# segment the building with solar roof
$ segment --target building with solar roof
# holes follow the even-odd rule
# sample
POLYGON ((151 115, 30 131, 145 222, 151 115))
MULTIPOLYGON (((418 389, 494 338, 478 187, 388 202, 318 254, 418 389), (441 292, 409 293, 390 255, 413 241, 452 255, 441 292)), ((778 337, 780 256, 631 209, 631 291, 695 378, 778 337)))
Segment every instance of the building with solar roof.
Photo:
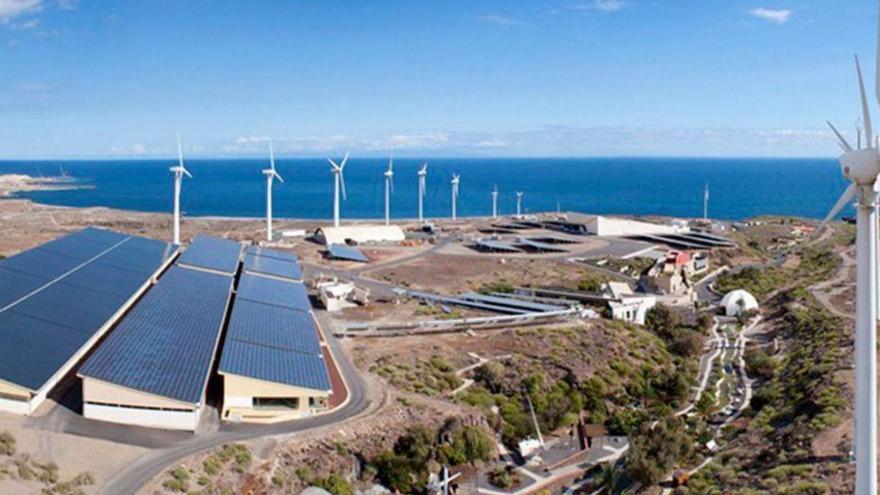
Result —
POLYGON ((232 241, 199 236, 125 317, 78 371, 83 383, 83 414, 88 418, 118 423, 170 429, 196 431, 204 414, 208 384, 213 369, 232 297, 234 280, 240 264, 242 245, 232 241))
POLYGON ((251 247, 246 256, 217 371, 223 378, 224 392, 222 418, 230 421, 271 422, 294 419, 327 409, 332 388, 325 359, 330 359, 320 340, 317 327, 296 257, 290 253, 251 247))
POLYGON ((87 228, 0 261, 0 410, 22 414, 33 413, 50 393, 141 296, 176 256, 178 248, 168 243, 95 228, 87 228))

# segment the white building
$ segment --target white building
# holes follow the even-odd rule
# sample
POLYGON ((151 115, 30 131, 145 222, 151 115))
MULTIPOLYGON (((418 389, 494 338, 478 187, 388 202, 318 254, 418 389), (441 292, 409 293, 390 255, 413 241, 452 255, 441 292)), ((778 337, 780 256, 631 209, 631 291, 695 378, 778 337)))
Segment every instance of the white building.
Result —
POLYGON ((690 232, 686 225, 680 225, 660 224, 622 218, 599 216, 585 216, 578 215, 569 221, 574 221, 583 224, 589 234, 599 236, 621 236, 654 235, 672 234, 686 232, 690 232))
POLYGON ((725 310, 725 314, 728 316, 739 316, 742 312, 754 310, 758 310, 759 306, 755 297, 745 290, 739 289, 730 292, 725 295, 722 300, 721 305, 725 310))
POLYGON ((656 298, 652 296, 635 295, 628 284, 621 282, 607 282, 603 287, 603 293, 613 299, 608 301, 608 305, 611 311, 613 319, 643 325, 648 311, 656 305, 656 298))
POLYGON ((401 227, 394 225, 385 226, 365 225, 352 225, 341 227, 321 227, 316 231, 315 236, 317 240, 327 246, 335 244, 362 244, 396 242, 401 242, 405 240, 405 234, 401 227))

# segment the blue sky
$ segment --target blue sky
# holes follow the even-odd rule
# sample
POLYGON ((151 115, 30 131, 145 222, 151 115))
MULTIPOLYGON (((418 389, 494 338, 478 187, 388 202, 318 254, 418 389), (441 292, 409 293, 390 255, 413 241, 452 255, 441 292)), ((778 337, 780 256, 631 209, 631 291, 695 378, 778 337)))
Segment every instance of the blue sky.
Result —
POLYGON ((336 156, 347 150, 366 156, 735 156, 833 156, 837 149, 823 122, 829 118, 851 134, 858 111, 852 55, 860 52, 872 88, 876 45, 877 4, 872 0, 550 0, 545 2, 504 0, 386 1, 193 1, 0 0, 0 159, 165 157, 173 154, 178 130, 191 157, 238 157, 264 153, 269 135, 282 156, 336 156))

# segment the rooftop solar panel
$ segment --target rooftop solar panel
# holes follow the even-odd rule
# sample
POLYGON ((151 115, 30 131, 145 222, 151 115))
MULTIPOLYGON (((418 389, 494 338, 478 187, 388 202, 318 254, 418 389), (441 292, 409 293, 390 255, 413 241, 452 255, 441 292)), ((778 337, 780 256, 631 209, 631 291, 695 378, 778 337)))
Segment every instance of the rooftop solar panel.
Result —
POLYGON ((80 369, 80 375, 191 404, 199 403, 204 393, 227 306, 232 282, 232 277, 173 266, 146 295, 80 369))
MULTIPOLYGON (((35 248, 0 262, 0 373, 1 380, 37 391, 71 359, 89 339, 143 287, 166 258, 153 256, 150 274, 100 265, 98 261, 111 253, 126 253, 128 236, 98 229, 86 229, 51 242, 48 246, 35 248)), ((153 251, 168 246, 160 242, 146 251, 153 251)))
POLYGON ((358 249, 342 244, 331 244, 328 249, 329 253, 332 258, 360 262, 370 262, 369 258, 358 249))
POLYGON ((298 258, 295 253, 288 251, 283 251, 274 249, 270 249, 252 245, 247 247, 247 253, 263 257, 272 258, 286 261, 299 262, 298 258))
POLYGON ((250 377, 266 381, 319 390, 332 390, 325 362, 320 354, 307 354, 253 344, 232 339, 226 342, 220 364, 220 370, 226 373, 250 377))
POLYGON ((275 258, 246 254, 244 264, 244 270, 248 272, 269 275, 294 280, 298 280, 302 279, 302 272, 297 262, 293 261, 288 261, 275 258))
POLYGON ((242 245, 238 242, 206 236, 197 236, 179 259, 177 264, 217 271, 228 274, 234 274, 238 266, 242 245))
POLYGON ((233 339, 269 347, 316 354, 320 353, 320 345, 317 334, 317 330, 311 313, 275 306, 268 305, 243 299, 237 299, 234 305, 227 332, 227 339, 233 339))
POLYGON ((305 311, 311 310, 311 306, 305 286, 299 282, 291 282, 273 279, 245 273, 240 278, 237 294, 237 298, 305 311))

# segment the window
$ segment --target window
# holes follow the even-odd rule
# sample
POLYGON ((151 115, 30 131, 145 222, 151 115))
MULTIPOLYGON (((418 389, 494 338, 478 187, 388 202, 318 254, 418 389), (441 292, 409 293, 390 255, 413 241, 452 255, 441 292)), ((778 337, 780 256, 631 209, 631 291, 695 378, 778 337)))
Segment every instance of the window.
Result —
POLYGON ((269 410, 294 410, 299 409, 299 398, 270 398, 254 397, 253 399, 254 409, 269 410))

